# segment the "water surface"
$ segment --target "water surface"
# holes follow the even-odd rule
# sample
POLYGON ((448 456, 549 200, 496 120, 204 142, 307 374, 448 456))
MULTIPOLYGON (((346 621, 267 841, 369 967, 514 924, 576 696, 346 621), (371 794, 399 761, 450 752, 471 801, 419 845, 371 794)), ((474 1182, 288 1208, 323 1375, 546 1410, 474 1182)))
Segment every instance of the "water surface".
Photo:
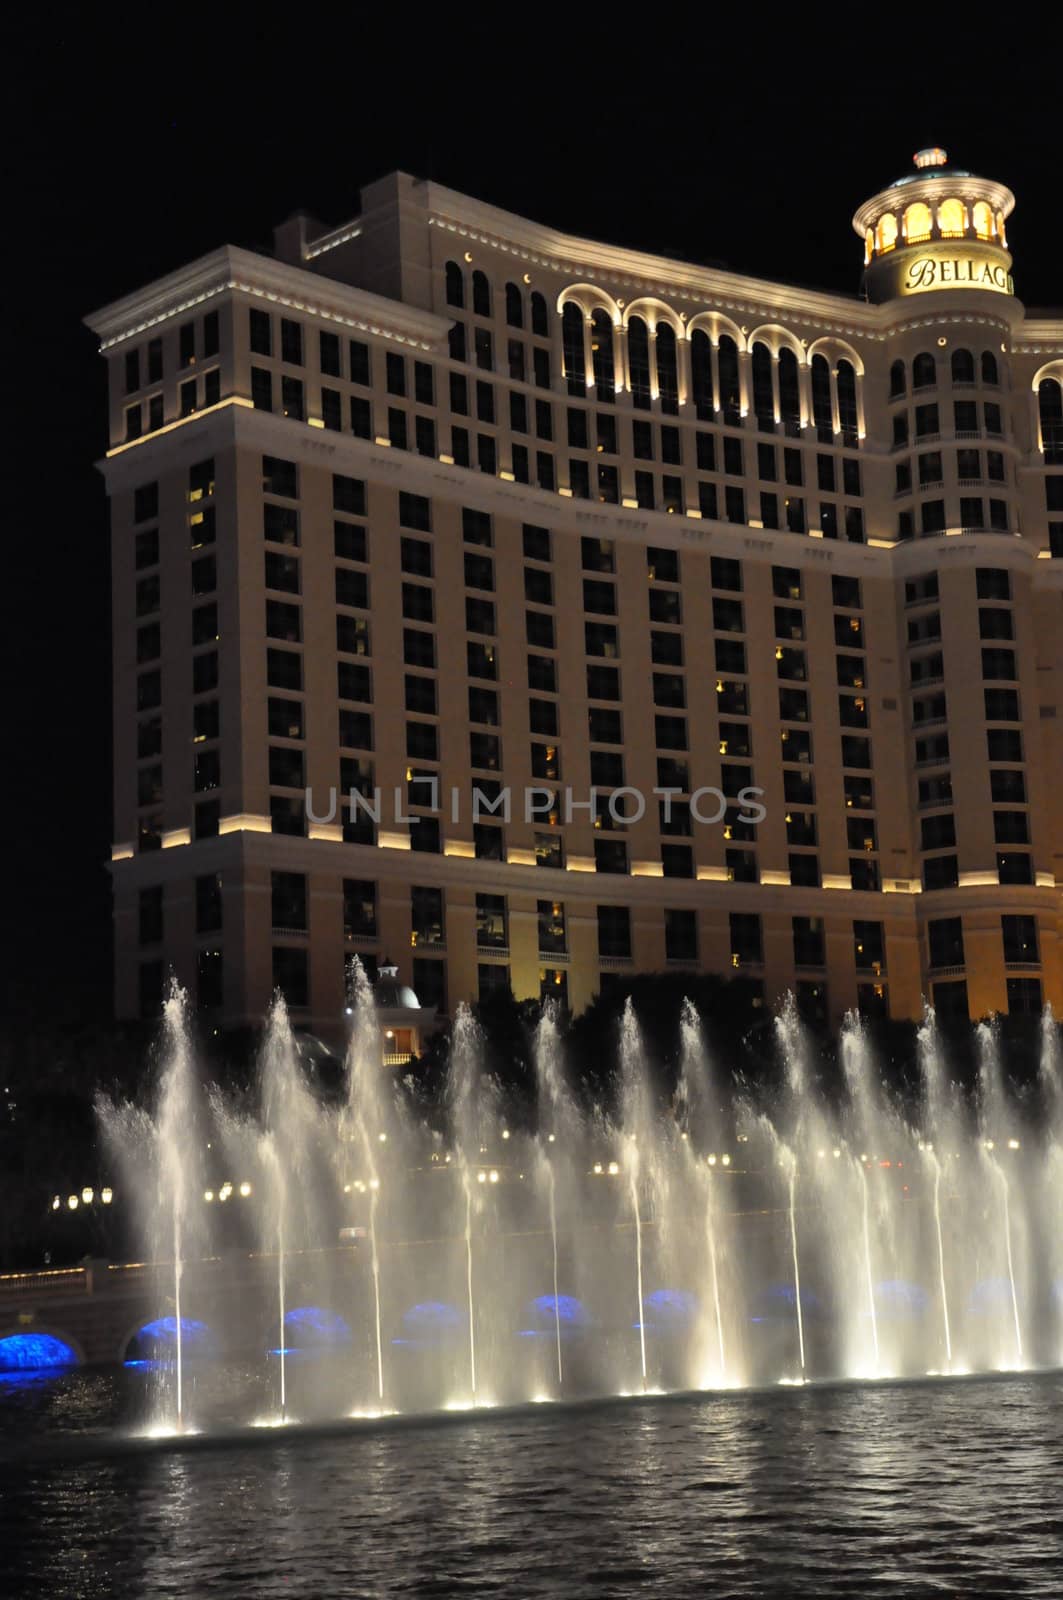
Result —
POLYGON ((671 1596, 1058 1596, 1063 1588, 1063 1376, 1057 1374, 898 1385, 836 1386, 561 1406, 333 1432, 260 1432, 253 1440, 197 1441, 195 1449, 124 1448, 114 1422, 133 1411, 133 1373, 77 1372, 43 1382, 0 1384, 0 1487, 5 1595, 87 1600, 113 1596, 209 1597, 544 1596, 586 1597, 671 1596))

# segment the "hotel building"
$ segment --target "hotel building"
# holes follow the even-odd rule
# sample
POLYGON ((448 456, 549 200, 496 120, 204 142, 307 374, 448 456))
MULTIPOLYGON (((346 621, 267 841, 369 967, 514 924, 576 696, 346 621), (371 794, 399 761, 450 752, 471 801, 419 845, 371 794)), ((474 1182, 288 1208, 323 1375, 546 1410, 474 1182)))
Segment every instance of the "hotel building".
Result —
POLYGON ((366 188, 357 218, 331 229, 301 214, 278 228, 272 255, 225 246, 91 316, 110 374, 110 445, 103 463, 113 535, 116 995, 118 1015, 152 1014, 169 967, 218 1025, 257 1022, 279 984, 300 1024, 326 1036, 341 1026, 346 963, 392 960, 423 1006, 445 1011, 496 986, 565 997, 575 1011, 618 975, 682 967, 751 977, 770 1005, 792 988, 809 1015, 919 1015, 924 996, 953 1016, 1063 1006, 1063 314, 1029 313, 1016 295, 1006 232, 1014 195, 929 151, 854 215, 865 271, 860 295, 816 292, 568 236, 398 172, 366 188))

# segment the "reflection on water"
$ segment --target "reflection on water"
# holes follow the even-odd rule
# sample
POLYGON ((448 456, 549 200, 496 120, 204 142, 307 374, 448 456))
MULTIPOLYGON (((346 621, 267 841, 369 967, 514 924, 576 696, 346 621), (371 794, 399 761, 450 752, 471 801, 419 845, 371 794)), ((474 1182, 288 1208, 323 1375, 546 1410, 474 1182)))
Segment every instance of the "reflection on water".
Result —
POLYGON ((202 1442, 185 1453, 160 1444, 130 1452, 119 1443, 138 1373, 72 1373, 0 1388, 0 1496, 5 1504, 3 1564, 5 1596, 253 1597, 418 1595, 713 1596, 1058 1595, 1061 1519, 1058 1490, 1063 1418, 1063 1376, 1044 1375, 915 1384, 796 1388, 573 1407, 552 1405, 411 1426, 386 1423, 342 1435, 263 1430, 251 1443, 202 1442))

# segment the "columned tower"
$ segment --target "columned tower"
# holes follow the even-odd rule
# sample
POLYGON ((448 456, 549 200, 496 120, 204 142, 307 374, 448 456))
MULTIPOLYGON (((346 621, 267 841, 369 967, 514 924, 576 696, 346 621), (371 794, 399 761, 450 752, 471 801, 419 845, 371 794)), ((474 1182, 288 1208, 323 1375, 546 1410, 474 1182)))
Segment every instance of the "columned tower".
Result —
POLYGON ((1014 195, 1005 186, 948 164, 946 150, 931 147, 914 155, 914 172, 895 181, 863 204, 853 217, 853 226, 865 245, 865 291, 873 303, 935 291, 957 289, 1009 296, 1013 293, 1005 224, 1015 205, 1014 195))
POLYGON ((1024 527, 1021 469, 1026 458, 1029 407, 1011 363, 1025 311, 1015 296, 1005 227, 1015 201, 1007 187, 949 164, 945 150, 931 147, 914 155, 914 170, 868 199, 852 218, 865 249, 865 293, 883 317, 889 353, 883 401, 894 513, 895 565, 909 751, 908 782, 922 888, 918 912, 929 954, 928 991, 936 1003, 979 1014, 1006 1008, 1005 985, 998 958, 1001 913, 1017 926, 1034 913, 1052 880, 1050 836, 1043 827, 1035 729, 1029 723, 1040 694, 1033 627, 1037 530, 1024 527))

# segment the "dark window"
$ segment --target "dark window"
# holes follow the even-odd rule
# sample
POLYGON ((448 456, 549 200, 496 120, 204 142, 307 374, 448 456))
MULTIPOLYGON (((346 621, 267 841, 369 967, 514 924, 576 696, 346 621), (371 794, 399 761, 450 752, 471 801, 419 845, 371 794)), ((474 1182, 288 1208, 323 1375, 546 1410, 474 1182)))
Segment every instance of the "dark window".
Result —
POLYGON ((281 358, 283 362, 295 365, 303 365, 303 349, 302 324, 289 319, 281 318, 281 358))
POLYGON ((664 914, 666 959, 672 961, 692 962, 697 960, 698 952, 698 934, 696 913, 692 910, 683 909, 671 910, 666 909, 664 914))
POLYGON ((309 969, 308 952, 305 948, 293 947, 274 947, 272 952, 273 980, 274 987, 280 990, 289 1006, 295 1008, 306 1008, 309 1003, 309 969))

